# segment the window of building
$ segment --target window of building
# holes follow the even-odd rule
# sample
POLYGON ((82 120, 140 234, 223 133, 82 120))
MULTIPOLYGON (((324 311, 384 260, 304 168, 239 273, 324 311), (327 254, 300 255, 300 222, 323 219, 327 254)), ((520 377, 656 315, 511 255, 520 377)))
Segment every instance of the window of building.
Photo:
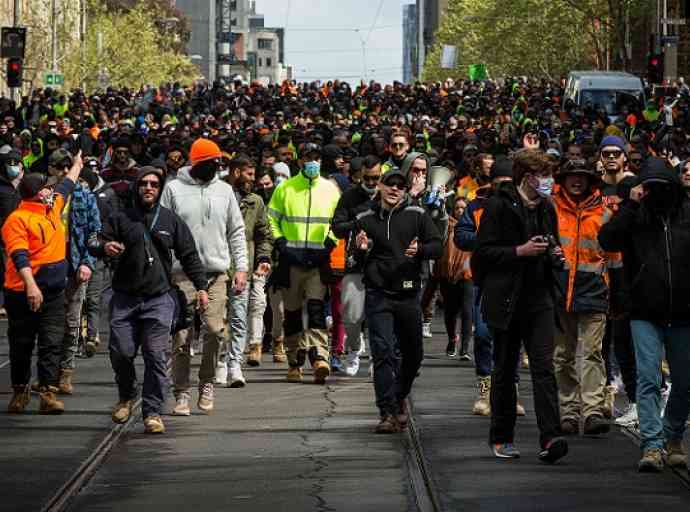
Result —
POLYGON ((258 49, 269 50, 271 50, 273 41, 270 39, 258 39, 258 49))
POLYGON ((266 58, 266 65, 267 67, 271 67, 272 63, 272 59, 270 58, 266 58))
POLYGON ((258 66, 261 67, 263 66, 262 59, 260 56, 258 59, 258 66))

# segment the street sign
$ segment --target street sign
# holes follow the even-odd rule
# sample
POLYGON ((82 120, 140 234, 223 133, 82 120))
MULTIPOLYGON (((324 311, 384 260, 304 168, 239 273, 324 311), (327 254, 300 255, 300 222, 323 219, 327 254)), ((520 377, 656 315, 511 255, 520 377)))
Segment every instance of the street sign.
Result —
POLYGON ((661 43, 663 44, 676 45, 679 43, 679 36, 675 35, 671 35, 673 36, 662 36, 661 39, 661 43))
POLYGON ((485 80, 489 77, 487 75, 486 64, 475 64, 473 65, 469 65, 468 70, 469 80, 485 80))
POLYGON ((686 19, 684 18, 662 18, 661 21, 662 24, 671 25, 686 25, 686 19))
POLYGON ((453 45, 443 45, 442 49, 441 64, 441 69, 452 69, 456 67, 457 59, 457 47, 453 45))
POLYGON ((2 27, 0 38, 0 58, 16 58, 23 59, 25 51, 26 28, 20 27, 2 27))
POLYGON ((44 84, 47 86, 60 86, 64 85, 64 75, 60 73, 53 71, 46 71, 44 74, 44 84))

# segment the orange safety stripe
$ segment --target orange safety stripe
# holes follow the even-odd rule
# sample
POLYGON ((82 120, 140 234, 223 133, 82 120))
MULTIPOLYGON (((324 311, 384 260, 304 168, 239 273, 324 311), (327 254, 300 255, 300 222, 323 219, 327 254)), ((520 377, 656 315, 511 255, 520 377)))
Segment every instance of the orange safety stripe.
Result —
POLYGON ((330 256, 330 265, 333 270, 339 270, 344 271, 346 263, 346 239, 340 239, 337 244, 335 248, 331 251, 330 256))

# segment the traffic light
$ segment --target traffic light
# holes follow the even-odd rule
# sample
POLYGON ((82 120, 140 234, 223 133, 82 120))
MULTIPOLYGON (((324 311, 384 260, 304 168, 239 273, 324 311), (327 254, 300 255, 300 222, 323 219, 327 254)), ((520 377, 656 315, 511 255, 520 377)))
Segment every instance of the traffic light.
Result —
POLYGON ((23 77, 23 60, 18 58, 9 58, 7 64, 7 81, 8 87, 13 88, 18 88, 22 87, 23 77))
POLYGON ((664 79, 664 53, 659 53, 650 55, 648 59, 648 82, 652 84, 661 84, 664 79))

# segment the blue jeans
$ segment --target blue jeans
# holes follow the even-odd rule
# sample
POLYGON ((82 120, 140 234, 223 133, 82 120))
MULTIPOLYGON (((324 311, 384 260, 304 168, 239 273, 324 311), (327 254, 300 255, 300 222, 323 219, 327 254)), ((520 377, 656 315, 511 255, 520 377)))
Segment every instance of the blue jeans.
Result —
POLYGON ((673 440, 682 439, 685 431, 689 408, 688 395, 690 388, 690 323, 668 327, 641 320, 632 320, 630 324, 633 338, 637 368, 637 401, 641 438, 641 446, 643 450, 664 447, 664 440, 673 440), (661 364, 665 346, 672 386, 663 422, 660 415, 661 364))
POLYGON ((491 375, 493 364, 493 339, 487 325, 482 318, 481 309, 481 296, 479 288, 474 287, 474 296, 472 313, 474 328, 474 349, 475 369, 477 377, 487 377, 491 375))

